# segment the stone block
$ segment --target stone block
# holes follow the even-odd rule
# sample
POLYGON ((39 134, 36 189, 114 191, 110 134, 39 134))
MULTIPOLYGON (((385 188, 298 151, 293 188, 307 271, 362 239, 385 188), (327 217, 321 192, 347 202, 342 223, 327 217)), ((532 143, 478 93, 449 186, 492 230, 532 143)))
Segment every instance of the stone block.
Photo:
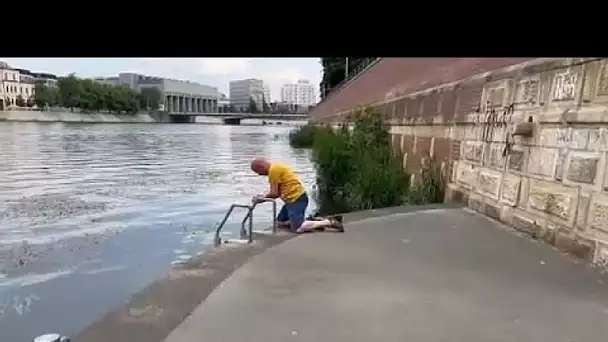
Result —
POLYGON ((477 162, 481 162, 483 155, 483 142, 475 141, 466 141, 463 145, 463 155, 465 160, 477 162))
POLYGON ((539 145, 549 147, 554 147, 576 149, 582 149, 586 148, 590 133, 590 129, 569 128, 544 128, 540 130, 539 139, 539 145))
POLYGON ((567 179, 574 182, 584 183, 591 184, 595 182, 595 178, 597 173, 597 167, 599 160, 599 155, 594 154, 590 155, 589 154, 585 155, 573 155, 571 156, 567 174, 567 179))
POLYGON ((598 128, 590 131, 588 149, 592 151, 604 152, 608 151, 608 130, 605 128, 598 128))
POLYGON ((555 243, 555 237, 558 229, 556 229, 549 224, 547 229, 546 230, 542 232, 541 236, 543 240, 552 245, 556 244, 555 243))
POLYGON ((508 157, 508 169, 511 170, 522 172, 524 168, 525 156, 525 152, 522 150, 518 150, 512 149, 508 157))
POLYGON ((535 180, 531 182, 528 197, 528 206, 529 208, 555 216, 564 220, 569 220, 573 203, 574 191, 573 189, 568 189, 558 185, 535 180))
POLYGON ((516 86, 515 103, 518 108, 524 108, 537 106, 539 102, 540 88, 540 77, 536 76, 529 77, 520 80, 516 86))
POLYGON ((502 173, 500 172, 487 169, 479 171, 477 190, 482 193, 487 195, 495 199, 498 199, 502 173))
POLYGON ((528 160, 528 171, 533 174, 540 175, 546 177, 553 177, 555 172, 558 151, 554 149, 536 148, 531 148, 528 160))
POLYGON ((584 230, 587 224, 587 218, 589 210, 590 201, 590 197, 587 193, 579 196, 578 204, 577 209, 577 214, 575 222, 576 229, 581 231, 584 230))
POLYGON ((573 255, 584 260, 590 261, 593 259, 595 252, 595 244, 593 241, 577 236, 573 234, 557 230, 555 234, 554 240, 553 244, 560 250, 573 255))
POLYGON ((503 169, 505 164, 505 157, 503 157, 503 153, 505 146, 502 144, 493 143, 488 146, 487 152, 484 159, 484 165, 495 168, 503 169))
POLYGON ((541 226, 537 225, 535 221, 527 218, 516 215, 512 216, 512 224, 514 228, 522 232, 529 234, 534 237, 539 237, 542 231, 541 226))
POLYGON ((575 67, 571 67, 563 70, 556 71, 553 76, 551 87, 550 98, 551 102, 557 102, 574 101, 578 93, 580 83, 582 80, 582 68, 579 66, 575 67))
POLYGON ((505 175, 503 181, 502 189, 501 194, 501 202, 507 204, 511 206, 516 206, 518 201, 521 181, 521 177, 516 176, 512 175, 505 175))
POLYGON ((500 207, 489 204, 486 204, 485 207, 485 213, 487 216, 500 221, 501 219, 500 214, 501 210, 500 207))
POLYGON ((466 126, 465 131, 465 139, 468 140, 479 140, 481 139, 482 125, 470 125, 466 126))
POLYGON ((472 209, 478 212, 483 213, 484 211, 484 207, 485 205, 480 199, 474 198, 469 197, 469 201, 468 206, 472 209))
POLYGON ((457 182, 470 189, 477 183, 478 168, 473 165, 463 162, 459 162, 457 168, 456 176, 457 182))
POLYGON ((563 149, 559 150, 556 163, 555 174, 554 178, 557 180, 562 180, 563 178, 564 170, 566 167, 567 151, 566 149, 563 149))
POLYGON ((608 196, 601 194, 596 195, 598 196, 594 196, 589 215, 589 226, 591 230, 599 231, 604 233, 608 233, 608 196))
POLYGON ((446 202, 450 202, 467 204, 468 202, 469 197, 467 193, 456 188, 448 186, 447 190, 446 191, 446 202))

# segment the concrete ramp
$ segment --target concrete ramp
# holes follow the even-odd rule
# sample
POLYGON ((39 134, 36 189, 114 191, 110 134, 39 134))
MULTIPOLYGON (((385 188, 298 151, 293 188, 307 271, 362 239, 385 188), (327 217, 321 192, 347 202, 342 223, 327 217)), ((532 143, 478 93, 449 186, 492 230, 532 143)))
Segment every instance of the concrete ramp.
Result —
POLYGON ((306 235, 285 242, 253 258, 226 280, 176 329, 166 338, 165 342, 243 342, 326 341, 337 342, 404 341, 521 342, 560 341, 595 342, 605 340, 608 332, 608 290, 601 276, 582 264, 560 254, 547 245, 533 241, 485 218, 460 209, 436 209, 364 219, 348 224, 346 234, 324 233, 306 235))

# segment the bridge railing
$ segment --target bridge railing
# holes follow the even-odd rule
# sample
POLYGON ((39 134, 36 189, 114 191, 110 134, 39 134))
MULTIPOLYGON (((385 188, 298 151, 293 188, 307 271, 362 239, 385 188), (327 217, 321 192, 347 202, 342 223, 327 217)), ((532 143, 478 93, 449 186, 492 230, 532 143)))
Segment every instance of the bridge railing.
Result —
POLYGON ((347 84, 352 80, 360 75, 364 71, 370 67, 373 64, 377 62, 383 58, 377 57, 372 58, 368 58, 364 60, 351 70, 349 72, 346 78, 339 83, 333 87, 329 89, 323 89, 324 95, 319 104, 324 102, 334 94, 343 88, 347 84))

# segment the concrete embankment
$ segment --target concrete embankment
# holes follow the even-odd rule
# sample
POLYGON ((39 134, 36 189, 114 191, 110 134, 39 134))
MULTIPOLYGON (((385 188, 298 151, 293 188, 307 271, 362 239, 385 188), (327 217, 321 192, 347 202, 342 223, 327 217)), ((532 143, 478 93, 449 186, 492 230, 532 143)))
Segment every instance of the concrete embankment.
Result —
POLYGON ((141 292, 135 295, 123 306, 109 313, 98 321, 91 325, 72 340, 76 342, 104 342, 108 341, 127 342, 162 341, 167 335, 187 318, 192 312, 208 295, 237 269, 254 256, 263 252, 269 248, 294 236, 290 234, 278 234, 274 236, 265 234, 260 234, 255 236, 255 243, 251 245, 229 244, 219 248, 212 249, 200 257, 195 258, 182 265, 173 267, 166 277, 153 283, 141 292))
POLYGON ((355 213, 345 216, 347 232, 343 234, 328 233, 308 234, 291 240, 289 235, 259 235, 253 245, 226 245, 171 271, 168 276, 134 297, 130 302, 95 323, 75 338, 76 342, 218 341, 283 341, 295 338, 299 341, 380 341, 397 340, 418 341, 455 339, 461 341, 599 341, 608 331, 604 323, 608 310, 606 276, 587 267, 582 263, 497 222, 459 207, 442 205, 415 207, 399 207, 355 213))
POLYGON ((467 341, 471 342, 506 341, 602 341, 607 334, 608 296, 607 278, 587 268, 582 264, 501 224, 461 208, 437 208, 375 217, 347 223, 345 234, 309 234, 284 242, 249 260, 218 287, 166 339, 153 339, 166 342, 225 341, 275 342, 282 341, 467 341))
POLYGON ((0 111, 0 121, 25 122, 72 122, 95 123, 147 123, 168 122, 162 116, 155 113, 141 113, 134 115, 123 114, 121 115, 102 113, 83 113, 61 112, 20 111, 0 111))

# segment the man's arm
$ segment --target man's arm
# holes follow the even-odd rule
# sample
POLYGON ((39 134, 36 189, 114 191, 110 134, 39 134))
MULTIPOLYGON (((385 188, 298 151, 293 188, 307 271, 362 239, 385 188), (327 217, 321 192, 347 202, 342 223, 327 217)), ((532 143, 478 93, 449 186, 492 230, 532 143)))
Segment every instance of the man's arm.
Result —
POLYGON ((272 170, 268 177, 269 185, 270 183, 270 188, 268 192, 264 194, 262 194, 255 196, 254 201, 257 201, 261 199, 268 198, 274 199, 280 197, 280 185, 281 175, 276 170, 272 170))
POLYGON ((271 182, 270 184, 270 188, 269 192, 264 195, 265 198, 270 198, 274 199, 279 197, 280 195, 279 186, 277 183, 271 182))

